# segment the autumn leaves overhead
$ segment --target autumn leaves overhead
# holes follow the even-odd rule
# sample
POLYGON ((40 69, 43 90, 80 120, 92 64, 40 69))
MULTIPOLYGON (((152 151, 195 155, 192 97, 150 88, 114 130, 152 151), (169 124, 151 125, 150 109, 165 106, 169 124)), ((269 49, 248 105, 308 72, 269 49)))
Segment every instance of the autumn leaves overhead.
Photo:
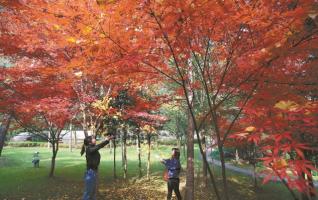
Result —
MULTIPOLYGON (((162 84, 171 83, 176 84, 174 93, 179 96, 185 96, 184 91, 179 86, 186 85, 190 92, 207 89, 215 105, 221 105, 230 98, 239 108, 244 107, 240 112, 239 122, 232 126, 222 115, 219 122, 221 127, 231 126, 231 132, 221 134, 224 143, 232 143, 226 136, 235 132, 241 134, 249 126, 256 127, 254 132, 243 136, 253 135, 254 139, 246 140, 261 146, 266 154, 266 163, 271 167, 286 154, 297 153, 287 161, 289 165, 276 170, 283 176, 289 177, 287 171, 293 171, 297 175, 308 172, 310 162, 309 153, 304 153, 316 148, 313 141, 317 141, 317 62, 317 18, 317 4, 314 0, 294 1, 228 1, 184 0, 180 1, 158 0, 137 1, 125 0, 70 1, 62 0, 50 1, 38 0, 8 1, 0 0, 0 52, 2 57, 11 61, 16 66, 9 68, 2 68, 0 76, 1 94, 0 109, 2 113, 13 114, 24 124, 39 112, 58 126, 62 126, 78 113, 88 109, 92 112, 105 100, 103 96, 116 97, 119 91, 128 90, 137 102, 129 114, 150 119, 146 112, 157 109, 160 103, 153 97, 162 84), (140 91, 146 91, 146 95, 140 95, 140 91)), ((297 189, 303 189, 304 184, 291 182, 297 189)), ((198 120, 208 113, 197 114, 198 120)))

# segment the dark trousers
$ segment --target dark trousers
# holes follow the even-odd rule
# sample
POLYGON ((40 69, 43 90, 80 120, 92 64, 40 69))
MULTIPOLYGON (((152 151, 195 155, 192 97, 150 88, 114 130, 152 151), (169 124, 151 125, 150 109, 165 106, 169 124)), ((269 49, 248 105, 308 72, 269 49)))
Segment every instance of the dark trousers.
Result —
POLYGON ((40 160, 33 160, 32 162, 34 167, 39 168, 39 164, 40 160))
POLYGON ((174 191, 176 195, 178 200, 182 200, 182 199, 179 189, 179 184, 180 180, 178 179, 169 179, 168 182, 168 191, 167 200, 171 200, 172 196, 172 191, 174 191))

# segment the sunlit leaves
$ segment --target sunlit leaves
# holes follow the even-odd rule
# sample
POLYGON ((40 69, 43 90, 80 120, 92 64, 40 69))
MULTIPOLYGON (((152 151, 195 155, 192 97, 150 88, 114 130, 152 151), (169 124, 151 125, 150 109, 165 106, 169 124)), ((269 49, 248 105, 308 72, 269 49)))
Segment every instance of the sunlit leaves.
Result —
POLYGON ((68 37, 66 40, 67 42, 72 43, 76 43, 78 41, 73 37, 68 37))
POLYGON ((147 134, 151 134, 156 132, 156 129, 153 127, 149 125, 146 125, 142 127, 141 130, 142 130, 147 134))
POLYGON ((298 104, 292 101, 288 101, 290 100, 286 101, 281 101, 277 103, 276 103, 274 107, 277 108, 281 109, 282 110, 291 110, 296 109, 298 108, 298 104))
POLYGON ((253 132, 257 129, 253 126, 248 126, 250 127, 246 127, 245 130, 245 131, 249 132, 253 132))
POLYGON ((61 30, 61 29, 60 25, 56 24, 54 26, 53 24, 53 29, 59 31, 57 30, 61 30))
POLYGON ((96 100, 96 101, 92 103, 92 107, 93 107, 102 111, 105 112, 109 111, 110 107, 111 109, 110 102, 112 98, 111 98, 107 96, 106 96, 101 100, 96 100))

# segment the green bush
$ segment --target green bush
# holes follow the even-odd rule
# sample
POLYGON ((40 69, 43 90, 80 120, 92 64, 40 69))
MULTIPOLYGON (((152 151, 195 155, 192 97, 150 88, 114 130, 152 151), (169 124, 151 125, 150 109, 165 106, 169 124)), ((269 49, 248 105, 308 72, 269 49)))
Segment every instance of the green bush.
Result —
POLYGON ((23 142, 8 142, 7 144, 8 146, 17 147, 34 147, 41 146, 41 144, 46 144, 48 143, 40 142, 25 141, 23 142))
POLYGON ((177 140, 172 139, 170 140, 160 140, 156 141, 158 142, 158 145, 177 145, 177 140))
MULTIPOLYGON (((47 147, 47 142, 38 142, 28 141, 24 141, 22 142, 7 142, 6 144, 7 146, 16 147, 47 147)), ((60 148, 68 148, 69 146, 69 144, 61 143, 59 145, 60 148)), ((78 144, 77 147, 75 147, 73 144, 73 148, 78 148, 82 147, 80 146, 82 145, 78 144)))

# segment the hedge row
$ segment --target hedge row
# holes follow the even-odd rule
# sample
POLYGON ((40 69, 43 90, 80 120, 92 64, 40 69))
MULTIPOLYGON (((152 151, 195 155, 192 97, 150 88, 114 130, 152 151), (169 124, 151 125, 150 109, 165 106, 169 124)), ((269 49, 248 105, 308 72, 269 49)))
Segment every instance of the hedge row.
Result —
MULTIPOLYGON (((47 142, 40 142, 28 141, 24 141, 22 142, 7 142, 6 144, 7 146, 18 147, 47 147, 47 142)), ((165 145, 177 145, 177 141, 175 140, 157 140, 156 142, 152 141, 152 144, 165 145)), ((69 146, 69 144, 65 143, 61 143, 60 142, 59 147, 64 148, 68 148, 69 146)), ((135 145, 136 141, 132 141, 128 140, 127 143, 128 146, 132 146, 135 145)), ((81 148, 81 144, 77 144, 77 147, 80 148, 81 148)), ((142 144, 146 144, 146 140, 142 142, 142 144)), ((119 141, 115 142, 119 145, 120 145, 120 142, 119 141)), ((73 147, 75 146, 74 144, 73 147)))
MULTIPOLYGON (((25 142, 7 142, 6 144, 7 146, 16 147, 46 147, 48 146, 47 142, 37 142, 27 141, 25 142)), ((63 148, 67 148, 70 146, 67 144, 60 143, 59 146, 59 147, 63 148)), ((82 145, 78 144, 78 148, 82 147, 80 146, 82 145)), ((74 149, 74 144, 73 147, 74 149)))

